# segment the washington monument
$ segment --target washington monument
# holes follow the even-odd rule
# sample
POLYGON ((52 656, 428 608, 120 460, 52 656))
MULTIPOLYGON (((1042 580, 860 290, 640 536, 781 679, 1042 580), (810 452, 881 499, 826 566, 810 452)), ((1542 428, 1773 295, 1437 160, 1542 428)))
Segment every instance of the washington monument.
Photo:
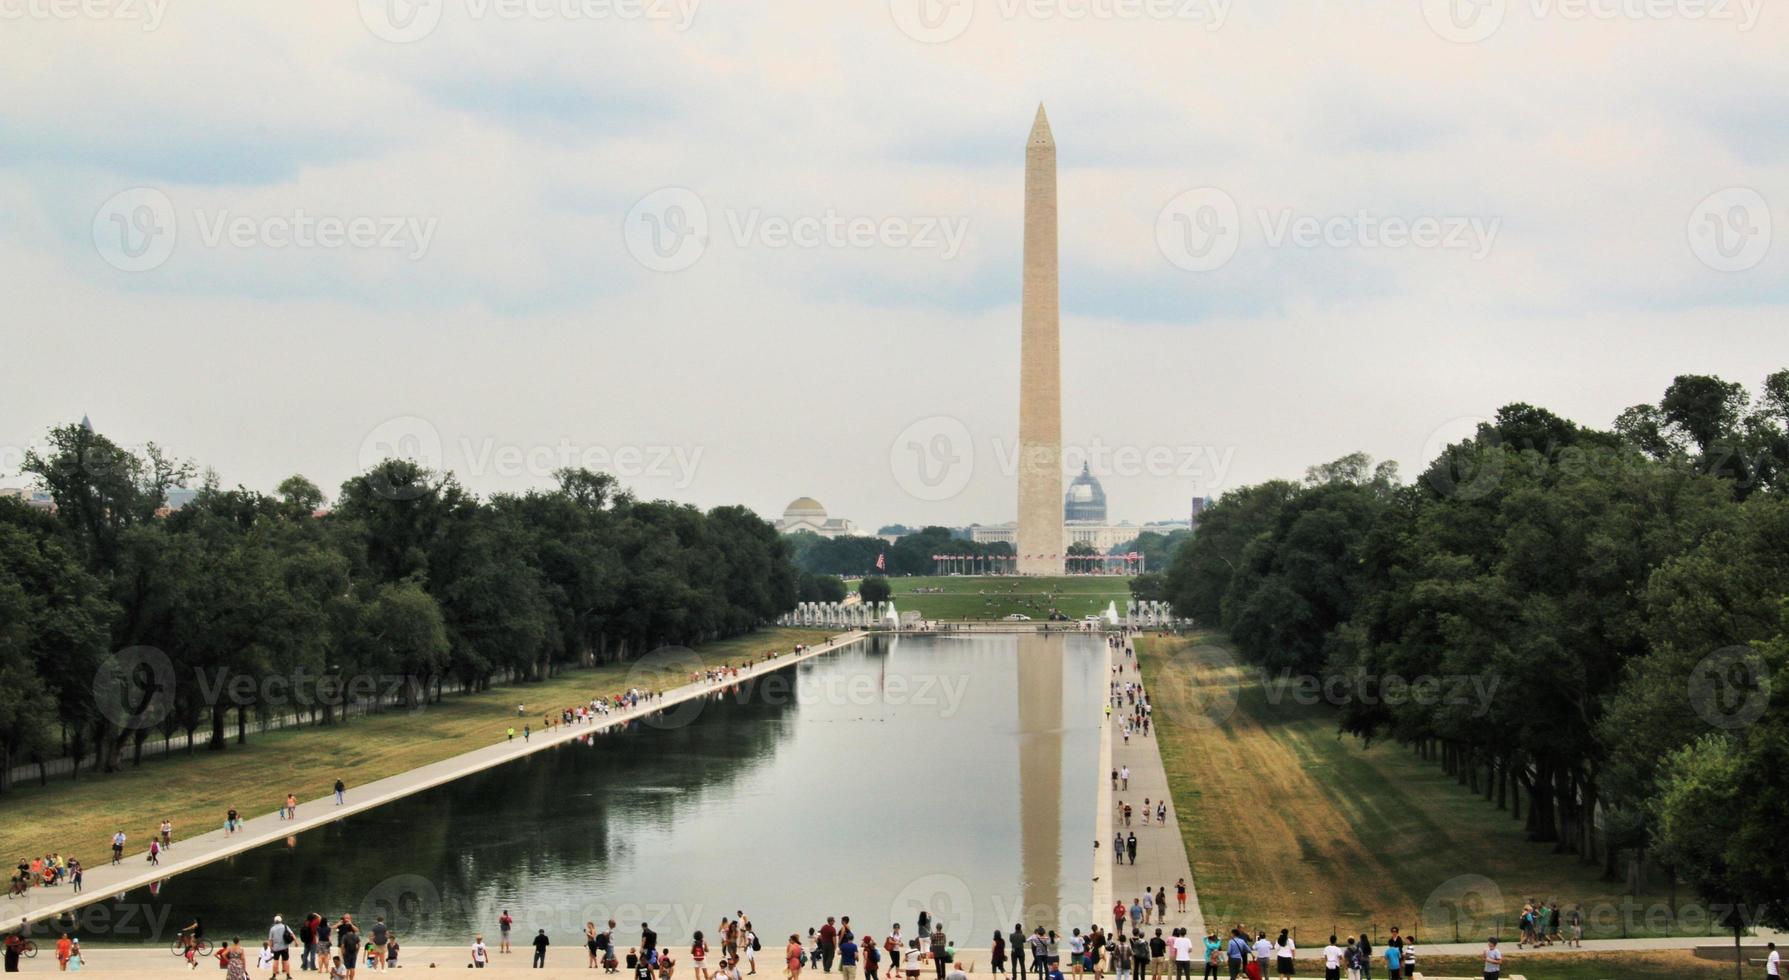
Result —
POLYGON ((1064 573, 1063 500, 1061 457, 1061 396, 1056 167, 1055 144, 1041 103, 1026 145, 1021 327, 1018 482, 1016 547, 1019 574, 1060 575, 1064 573))

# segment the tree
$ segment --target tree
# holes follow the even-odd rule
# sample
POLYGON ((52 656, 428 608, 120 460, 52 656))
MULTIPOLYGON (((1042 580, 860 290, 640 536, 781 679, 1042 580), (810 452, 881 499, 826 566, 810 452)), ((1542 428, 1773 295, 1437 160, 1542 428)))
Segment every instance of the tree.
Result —
POLYGON ((860 584, 858 591, 862 601, 866 603, 877 603, 889 601, 892 595, 892 590, 886 578, 878 576, 865 578, 860 584))

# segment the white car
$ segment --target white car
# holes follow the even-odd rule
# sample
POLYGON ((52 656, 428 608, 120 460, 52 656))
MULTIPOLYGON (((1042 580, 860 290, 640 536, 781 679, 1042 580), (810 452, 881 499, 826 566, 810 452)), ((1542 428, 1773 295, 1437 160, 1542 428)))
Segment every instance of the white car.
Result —
POLYGON ((1032 618, 1027 615, 1019 613, 1012 613, 1003 618, 1008 621, 1030 621, 1032 618))

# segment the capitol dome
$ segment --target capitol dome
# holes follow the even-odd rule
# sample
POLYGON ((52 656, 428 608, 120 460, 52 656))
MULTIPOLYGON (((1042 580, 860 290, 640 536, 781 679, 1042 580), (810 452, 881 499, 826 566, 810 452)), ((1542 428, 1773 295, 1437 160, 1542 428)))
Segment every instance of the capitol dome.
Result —
POLYGON ((1064 515, 1067 522, 1104 524, 1107 519, 1106 497, 1101 485, 1084 464, 1082 473, 1073 480, 1064 498, 1064 515))

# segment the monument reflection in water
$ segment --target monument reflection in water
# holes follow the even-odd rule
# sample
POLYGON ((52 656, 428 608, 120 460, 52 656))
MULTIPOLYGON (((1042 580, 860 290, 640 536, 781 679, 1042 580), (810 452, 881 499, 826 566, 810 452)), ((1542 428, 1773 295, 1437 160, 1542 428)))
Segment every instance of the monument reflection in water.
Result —
MULTIPOLYGON (((563 957, 577 956, 584 922, 617 920, 623 951, 646 920, 673 946, 743 909, 751 916, 773 960, 785 937, 833 915, 850 915, 857 931, 881 937, 896 919, 911 936, 919 909, 928 910, 965 948, 985 947, 994 930, 1015 923, 1086 926, 1090 913, 1098 733, 1104 685, 1102 637, 1009 635, 880 638, 813 660, 695 708, 671 709, 663 720, 548 750, 166 881, 159 889, 131 892, 78 925, 96 940, 167 940, 169 932, 200 915, 213 939, 239 935, 258 944, 273 914, 384 915, 407 945, 461 944, 480 931, 494 942, 498 914, 509 909, 523 941, 544 926, 563 957), (90 927, 126 914, 136 927, 165 922, 160 935, 90 927)), ((287 786, 243 786, 239 809, 270 808, 287 786)))

